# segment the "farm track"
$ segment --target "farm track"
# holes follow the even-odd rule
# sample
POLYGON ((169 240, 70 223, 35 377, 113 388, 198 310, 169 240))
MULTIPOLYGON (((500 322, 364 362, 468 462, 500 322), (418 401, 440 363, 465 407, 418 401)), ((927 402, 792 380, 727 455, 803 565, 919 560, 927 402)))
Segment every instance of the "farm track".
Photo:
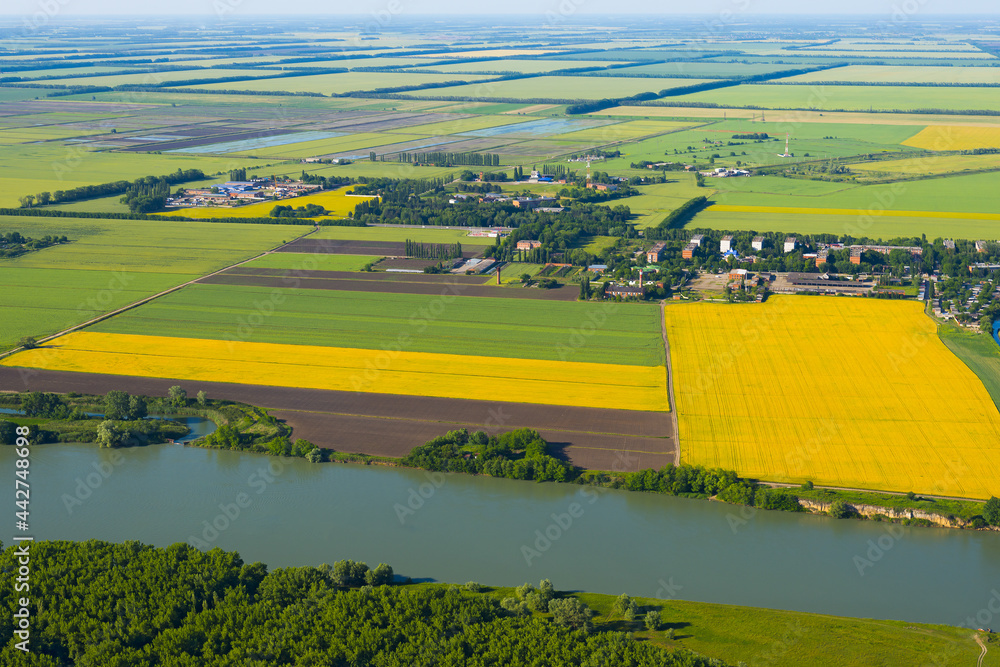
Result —
POLYGON ((673 374, 670 353, 670 348, 665 323, 665 301, 660 301, 660 319, 661 329, 665 352, 665 369, 667 376, 667 382, 668 402, 670 409, 670 414, 672 430, 671 438, 675 444, 673 452, 674 456, 673 464, 679 467, 681 456, 679 438, 678 413, 673 386, 673 374))
POLYGON ((306 272, 299 271, 285 277, 246 275, 245 269, 235 272, 218 272, 195 281, 204 284, 283 288, 296 288, 408 294, 535 299, 558 301, 576 301, 579 293, 573 287, 565 286, 550 289, 530 288, 509 288, 464 284, 452 282, 438 283, 379 280, 365 279, 363 274, 351 274, 351 279, 334 279, 303 276, 306 272))
POLYGON ((663 467, 675 460, 670 414, 580 407, 566 407, 491 401, 330 391, 238 384, 0 367, 0 391, 41 391, 101 394, 118 389, 134 394, 162 396, 175 384, 184 387, 190 395, 203 389, 211 398, 239 401, 268 408, 273 415, 294 427, 293 437, 304 437, 325 448, 380 456, 403 456, 416 446, 457 427, 495 432, 524 427, 535 428, 564 456, 575 465, 590 469, 626 471, 663 467))

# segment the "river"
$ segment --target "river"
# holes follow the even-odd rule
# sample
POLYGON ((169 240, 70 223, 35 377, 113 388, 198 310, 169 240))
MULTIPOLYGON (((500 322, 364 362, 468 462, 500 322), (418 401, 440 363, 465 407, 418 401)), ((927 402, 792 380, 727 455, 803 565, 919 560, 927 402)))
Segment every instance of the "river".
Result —
MULTIPOLYGON (((956 624, 984 609, 1000 582, 1000 534, 932 528, 896 528, 893 536, 884 524, 777 512, 762 512, 717 503, 636 493, 458 475, 439 475, 399 468, 336 464, 311 464, 302 460, 171 445, 109 450, 86 444, 48 444, 33 447, 31 457, 31 527, 36 539, 136 541, 162 546, 195 538, 273 567, 326 564, 345 558, 392 565, 400 575, 451 582, 514 585, 550 578, 559 589, 686 599, 854 616, 956 624)), ((1 447, 0 470, 12 477, 13 447, 1 447)))

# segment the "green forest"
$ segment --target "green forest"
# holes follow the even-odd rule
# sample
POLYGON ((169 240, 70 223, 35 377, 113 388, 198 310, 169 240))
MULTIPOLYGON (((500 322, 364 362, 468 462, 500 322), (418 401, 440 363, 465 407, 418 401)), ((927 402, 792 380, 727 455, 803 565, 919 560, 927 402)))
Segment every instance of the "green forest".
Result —
MULTIPOLYGON (((213 549, 205 553, 182 543, 159 549, 133 541, 117 544, 94 542, 41 542, 30 545, 30 590, 16 593, 13 586, 0 586, 0 605, 12 619, 27 597, 29 653, 15 647, 22 640, 10 622, 0 626, 0 663, 6 666, 92 665, 101 667, 208 666, 268 667, 280 665, 362 667, 577 665, 588 667, 716 667, 724 663, 687 652, 669 652, 621 632, 592 631, 589 624, 590 610, 575 597, 556 593, 547 582, 518 589, 520 600, 499 597, 486 588, 471 583, 462 586, 390 584, 394 577, 390 566, 340 561, 331 566, 282 568, 270 572, 262 563, 245 564, 237 553, 213 549)), ((0 569, 11 579, 22 558, 12 546, 0 554, 0 569)))

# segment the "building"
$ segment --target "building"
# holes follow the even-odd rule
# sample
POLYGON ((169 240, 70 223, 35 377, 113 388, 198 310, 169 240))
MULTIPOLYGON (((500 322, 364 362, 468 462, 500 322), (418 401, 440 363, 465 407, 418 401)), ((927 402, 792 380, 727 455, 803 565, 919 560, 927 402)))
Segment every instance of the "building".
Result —
POLYGON ((541 207, 546 207, 556 202, 555 198, 543 198, 519 198, 515 199, 511 202, 515 207, 529 210, 541 207))
POLYGON ((955 250, 955 244, 954 240, 950 239, 947 239, 943 241, 943 246, 947 249, 951 250, 955 250))
POLYGON ((651 264, 655 264, 662 261, 666 245, 664 242, 657 242, 651 249, 646 252, 647 262, 651 264))
POLYGON ((759 251, 764 249, 765 238, 762 236, 758 236, 753 238, 752 243, 752 248, 759 251))
POLYGON ((732 246, 733 236, 729 235, 724 236, 720 242, 720 252, 724 254, 732 250, 732 246))
POLYGON ((517 250, 532 250, 541 247, 542 243, 537 240, 521 240, 517 242, 516 247, 517 250))
POLYGON ((887 255, 896 250, 904 251, 914 256, 922 255, 922 247, 916 246, 895 246, 873 245, 853 245, 849 247, 851 252, 850 259, 851 263, 860 265, 861 261, 862 253, 866 251, 872 251, 887 255))
POLYGON ((693 258, 693 254, 698 245, 693 243, 689 243, 683 248, 682 253, 682 258, 689 259, 693 258))
POLYGON ((817 253, 816 258, 816 266, 820 267, 828 261, 829 253, 829 249, 822 249, 817 253))
POLYGON ((617 184, 591 183, 587 187, 600 191, 605 191, 612 192, 617 191, 619 187, 617 184))
POLYGON ((704 239, 704 235, 699 234, 691 237, 690 243, 700 248, 702 242, 704 239))
POLYGON ((605 290, 605 297, 640 298, 644 297, 644 288, 639 285, 626 285, 608 284, 605 290))
POLYGON ((841 280, 831 277, 827 274, 803 273, 790 272, 782 279, 775 280, 772 288, 773 292, 788 293, 807 292, 834 295, 859 295, 872 290, 876 283, 869 281, 841 280))
POLYGON ((794 251, 797 246, 797 241, 796 237, 787 237, 784 242, 784 246, 783 247, 784 253, 789 253, 794 251))
POLYGON ((975 250, 978 252, 987 252, 987 245, 985 241, 979 240, 981 241, 976 241, 975 246, 975 250))

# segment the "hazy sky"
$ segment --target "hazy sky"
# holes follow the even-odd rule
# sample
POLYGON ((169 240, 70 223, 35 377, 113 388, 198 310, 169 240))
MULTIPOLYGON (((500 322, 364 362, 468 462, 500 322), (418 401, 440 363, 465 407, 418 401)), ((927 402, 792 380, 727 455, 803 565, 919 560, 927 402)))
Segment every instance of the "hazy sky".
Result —
POLYGON ((689 13, 710 14, 729 10, 740 15, 776 13, 809 13, 832 14, 869 13, 888 15, 899 13, 915 18, 925 14, 984 13, 1000 14, 999 0, 821 0, 817 3, 806 0, 702 0, 698 2, 669 0, 504 0, 501 4, 472 0, 323 0, 298 0, 291 2, 276 3, 272 0, 174 0, 147 2, 131 0, 1 0, 0 14, 34 14, 41 11, 50 15, 106 15, 149 14, 216 15, 215 3, 225 2, 237 8, 228 15, 281 13, 334 15, 346 12, 368 14, 392 8, 397 15, 494 13, 543 14, 559 10, 560 5, 575 8, 574 14, 608 14, 612 13, 651 14, 689 13))

